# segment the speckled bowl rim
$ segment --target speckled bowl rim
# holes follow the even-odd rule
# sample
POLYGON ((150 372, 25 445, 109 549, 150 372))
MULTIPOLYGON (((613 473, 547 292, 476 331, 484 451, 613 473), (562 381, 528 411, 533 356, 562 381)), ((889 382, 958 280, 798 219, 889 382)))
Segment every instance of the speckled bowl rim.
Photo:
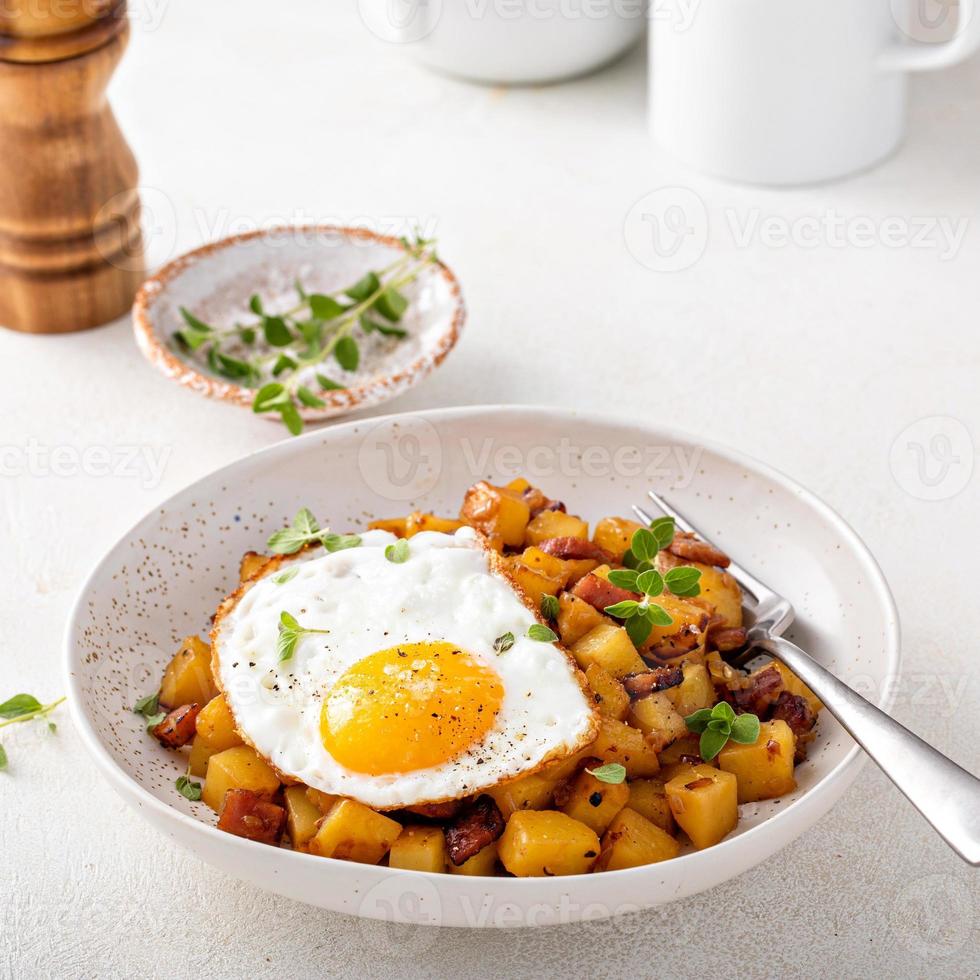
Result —
MULTIPOLYGON (((153 308, 170 284, 203 258, 254 240, 277 235, 336 235, 406 251, 406 246, 399 238, 356 227, 326 224, 284 225, 251 231, 223 238, 196 248, 172 260, 143 283, 134 301, 132 315, 135 339, 143 356, 168 378, 202 395, 251 409, 256 391, 199 370, 193 362, 179 358, 153 326, 153 308)), ((460 284, 454 272, 440 259, 432 266, 447 284, 454 303, 454 312, 448 328, 437 341, 408 366, 389 374, 381 374, 349 388, 318 393, 327 406, 320 408, 300 407, 300 415, 307 421, 322 420, 377 405, 396 397, 418 384, 441 364, 455 346, 466 322, 467 313, 460 284)), ((264 418, 279 421, 274 412, 264 418)))
MULTIPOLYGON (((177 821, 205 846, 232 848, 238 861, 247 864, 261 845, 233 836, 173 808, 151 794, 114 761, 82 706, 81 691, 73 669, 77 652, 74 638, 91 588, 116 550, 156 517, 159 507, 257 456, 287 455, 324 438, 335 438, 364 425, 363 420, 355 420, 259 449, 197 480, 151 510, 113 545, 87 578, 73 606, 64 635, 64 667, 70 714, 82 741, 105 777, 121 796, 137 808, 148 807, 159 821, 177 821)), ((788 806, 760 824, 705 850, 684 853, 669 863, 689 869, 688 880, 701 879, 716 862, 726 862, 731 870, 722 880, 729 880, 756 866, 800 836, 829 811, 855 779, 868 758, 855 742, 842 760, 817 783, 788 806)), ((588 412, 587 419, 603 425, 640 428, 676 444, 696 444, 724 460, 750 470, 784 487, 829 522, 843 541, 850 545, 885 621, 884 650, 886 676, 898 676, 902 661, 899 612, 882 570, 856 531, 830 506, 782 472, 742 452, 672 427, 641 424, 608 413, 588 412)), ((406 876, 406 887, 419 878, 437 882, 449 895, 492 894, 506 904, 509 895, 517 903, 523 895, 533 895, 538 904, 560 903, 562 893, 590 881, 597 896, 651 874, 652 865, 608 872, 547 878, 485 878, 437 874, 361 864, 357 869, 374 886, 393 876, 406 876)), ((559 416, 567 423, 584 414, 575 410, 529 405, 485 405, 444 408, 374 417, 372 424, 395 423, 401 418, 423 418, 437 427, 442 420, 477 418, 485 414, 559 416)), ((283 872, 314 862, 324 868, 350 863, 277 847, 274 852, 283 872)), ((897 684, 883 684, 873 703, 887 713, 897 698, 897 684)), ((691 885, 652 905, 678 900, 704 889, 691 885)), ((265 886, 284 895, 273 881, 265 886)), ((518 927, 545 923, 521 922, 518 927)), ((454 928, 458 923, 439 923, 454 928)))

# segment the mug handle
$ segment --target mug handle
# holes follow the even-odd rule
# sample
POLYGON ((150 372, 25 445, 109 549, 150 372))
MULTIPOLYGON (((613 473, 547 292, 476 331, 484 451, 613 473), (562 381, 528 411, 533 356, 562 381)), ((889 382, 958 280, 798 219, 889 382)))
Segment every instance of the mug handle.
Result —
POLYGON ((911 42, 890 44, 879 56, 877 66, 882 71, 917 71, 941 69, 963 61, 980 47, 980 11, 977 0, 959 0, 959 14, 956 34, 949 40, 941 43, 911 42))

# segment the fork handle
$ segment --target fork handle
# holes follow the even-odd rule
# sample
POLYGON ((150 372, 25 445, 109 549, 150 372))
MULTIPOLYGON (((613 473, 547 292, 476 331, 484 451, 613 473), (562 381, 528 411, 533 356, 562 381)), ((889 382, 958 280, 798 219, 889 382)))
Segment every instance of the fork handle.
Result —
POLYGON ((780 660, 805 683, 946 842, 970 865, 980 866, 980 781, 866 700, 824 668, 798 647, 786 639, 769 635, 754 637, 749 642, 780 660))

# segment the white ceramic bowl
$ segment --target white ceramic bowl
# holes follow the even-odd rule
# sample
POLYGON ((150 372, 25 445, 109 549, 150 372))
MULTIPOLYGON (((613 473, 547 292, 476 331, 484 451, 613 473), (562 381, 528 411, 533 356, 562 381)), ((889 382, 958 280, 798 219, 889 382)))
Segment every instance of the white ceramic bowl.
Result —
POLYGON ((70 619, 66 637, 66 672, 72 713, 81 738, 112 785, 159 830, 226 872, 283 895, 326 908, 381 919, 460 926, 542 925, 599 917, 680 899, 731 878, 773 855, 827 812, 856 776, 863 757, 853 742, 824 711, 809 760, 797 770, 798 790, 781 800, 742 806, 738 830, 715 848, 647 867, 594 875, 544 879, 475 878, 410 872, 329 860, 252 843, 218 831, 208 808, 184 800, 173 788, 183 760, 149 740, 131 706, 157 685, 163 667, 184 634, 206 631, 215 605, 235 584, 238 560, 307 504, 338 530, 419 507, 453 515, 465 488, 478 478, 504 479, 523 473, 592 521, 609 514, 626 514, 651 485, 663 491, 719 544, 792 599, 799 615, 791 635, 826 666, 888 708, 888 683, 899 668, 898 622, 894 604, 878 567, 854 532, 824 504, 786 477, 735 452, 664 429, 545 408, 475 406, 347 423, 272 446, 200 480, 153 511, 112 548, 86 582, 70 619))

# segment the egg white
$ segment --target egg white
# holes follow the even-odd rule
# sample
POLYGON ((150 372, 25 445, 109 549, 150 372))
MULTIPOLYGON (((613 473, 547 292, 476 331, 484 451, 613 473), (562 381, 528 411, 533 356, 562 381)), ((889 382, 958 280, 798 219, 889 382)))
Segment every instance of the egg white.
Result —
POLYGON ((460 798, 491 787, 588 745, 596 730, 595 711, 584 693, 576 666, 559 646, 527 638, 527 628, 538 620, 495 565, 475 533, 466 527, 452 535, 425 531, 410 539, 410 559, 401 565, 386 560, 384 550, 397 539, 386 531, 366 531, 360 547, 329 553, 314 551, 276 567, 224 603, 212 634, 216 678, 227 699, 242 736, 281 773, 327 793, 349 797, 380 809, 460 798), (374 776, 348 770, 327 753, 320 736, 322 699, 349 667, 375 652, 404 643, 448 640, 496 672, 504 685, 504 699, 490 732, 450 762, 412 772, 374 776), (296 617, 304 628, 329 629, 329 634, 304 636, 290 661, 279 664, 276 647, 280 614, 284 609, 296 617), (515 645, 500 655, 493 650, 494 639, 509 631, 515 635, 515 645), (276 578, 296 565, 294 576, 280 583, 276 578))

